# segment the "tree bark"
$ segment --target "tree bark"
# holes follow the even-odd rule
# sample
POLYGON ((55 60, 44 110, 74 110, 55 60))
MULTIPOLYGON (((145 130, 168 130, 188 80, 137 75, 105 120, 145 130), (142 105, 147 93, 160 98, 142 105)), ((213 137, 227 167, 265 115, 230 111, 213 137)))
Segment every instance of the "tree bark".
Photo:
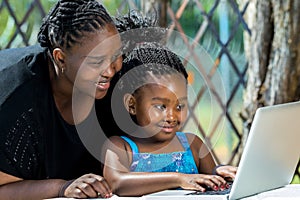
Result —
POLYGON ((245 50, 248 61, 247 84, 244 94, 244 109, 242 115, 244 123, 244 134, 247 135, 252 122, 253 117, 257 108, 264 106, 272 105, 299 100, 300 94, 300 39, 299 35, 300 27, 300 16, 299 12, 300 6, 300 1, 296 0, 269 0, 265 1, 255 0, 251 0, 245 18, 251 31, 251 36, 245 34, 245 50))
POLYGON ((253 0, 250 3, 246 13, 245 19, 251 31, 251 37, 245 32, 245 53, 247 57, 248 63, 247 82, 247 86, 244 93, 244 109, 242 115, 244 123, 244 135, 248 135, 248 129, 250 128, 253 116, 254 116, 255 110, 265 104, 264 95, 266 89, 264 84, 265 84, 266 75, 268 70, 268 66, 271 49, 271 46, 273 38, 273 21, 272 14, 271 5, 270 1, 253 0))
POLYGON ((243 141, 241 149, 243 149, 256 109, 260 107, 295 101, 299 100, 300 92, 300 39, 299 35, 300 31, 300 11, 300 0, 251 0, 245 16, 245 19, 251 31, 251 36, 245 34, 245 48, 246 56, 248 61, 247 84, 244 94, 244 108, 241 116, 244 123, 243 141))

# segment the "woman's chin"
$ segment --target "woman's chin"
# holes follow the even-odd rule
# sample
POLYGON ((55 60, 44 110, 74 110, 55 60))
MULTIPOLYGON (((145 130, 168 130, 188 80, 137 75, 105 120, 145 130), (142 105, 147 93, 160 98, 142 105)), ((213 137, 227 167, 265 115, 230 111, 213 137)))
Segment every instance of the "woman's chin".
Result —
POLYGON ((99 100, 100 99, 104 98, 107 93, 107 90, 102 90, 104 91, 96 91, 95 95, 95 99, 99 100))

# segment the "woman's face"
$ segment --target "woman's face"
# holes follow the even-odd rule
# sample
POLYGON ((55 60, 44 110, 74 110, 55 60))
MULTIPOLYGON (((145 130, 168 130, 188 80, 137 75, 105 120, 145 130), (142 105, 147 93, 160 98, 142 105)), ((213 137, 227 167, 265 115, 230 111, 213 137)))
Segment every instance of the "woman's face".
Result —
POLYGON ((83 38, 81 43, 74 46, 70 50, 65 53, 66 54, 64 62, 66 69, 63 75, 72 87, 74 92, 83 93, 94 98, 99 99, 103 98, 106 94, 112 78, 121 68, 122 64, 122 60, 120 52, 121 44, 120 38, 118 33, 114 26, 108 24, 103 29, 95 33, 86 33, 86 36, 83 38))
POLYGON ((138 91, 136 95, 134 95, 136 103, 135 108, 135 112, 136 118, 138 125, 143 127, 145 134, 153 139, 161 141, 171 140, 175 135, 177 131, 181 128, 186 119, 187 115, 188 106, 187 97, 187 87, 185 78, 181 74, 177 73, 176 74, 168 75, 155 80, 156 83, 151 83, 141 87, 138 91))

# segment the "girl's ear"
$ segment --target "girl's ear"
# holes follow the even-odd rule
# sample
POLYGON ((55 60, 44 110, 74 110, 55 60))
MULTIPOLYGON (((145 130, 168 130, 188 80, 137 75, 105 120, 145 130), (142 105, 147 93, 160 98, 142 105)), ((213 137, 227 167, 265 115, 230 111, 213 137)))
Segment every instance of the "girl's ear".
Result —
POLYGON ((125 94, 123 99, 126 110, 132 115, 135 115, 136 113, 136 102, 135 97, 131 94, 127 93, 125 94))

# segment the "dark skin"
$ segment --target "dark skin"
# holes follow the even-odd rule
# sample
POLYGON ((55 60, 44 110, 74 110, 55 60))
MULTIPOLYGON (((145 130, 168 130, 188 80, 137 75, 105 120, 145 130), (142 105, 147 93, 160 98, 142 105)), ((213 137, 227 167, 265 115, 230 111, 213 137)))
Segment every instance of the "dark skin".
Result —
MULTIPOLYGON (((86 33, 81 42, 73 46, 69 49, 56 48, 53 52, 53 59, 49 59, 49 68, 52 90, 56 105, 63 119, 70 124, 77 124, 84 120, 88 115, 95 99, 100 99, 105 96, 111 79, 117 71, 121 69, 122 58, 118 55, 121 43, 116 29, 113 25, 107 24, 101 31, 94 33, 86 33), (75 95, 80 101, 73 101, 76 105, 72 104, 72 99, 75 95), (75 106, 78 113, 73 113, 72 106, 75 106)), ((4 199, 41 199, 57 197, 60 190, 67 181, 60 179, 38 180, 23 180, 22 178, 13 176, 0 171, 0 196, 4 199)), ((64 197, 77 198, 88 198, 100 196, 106 198, 113 196, 109 185, 103 177, 95 174, 86 174, 73 181, 66 189, 64 193, 64 197)))
MULTIPOLYGON (((132 151, 129 144, 119 137, 115 136, 110 138, 104 146, 103 157, 105 164, 103 174, 111 186, 114 193, 121 196, 139 196, 168 189, 180 187, 184 189, 191 190, 205 191, 207 186, 215 190, 224 189, 227 187, 224 177, 235 178, 236 168, 231 166, 221 167, 217 171, 220 176, 216 175, 211 175, 213 169, 216 165, 210 152, 201 139, 192 134, 187 134, 190 145, 199 174, 188 174, 173 172, 131 172, 130 167, 132 160, 132 151)), ((160 78, 150 77, 158 84, 149 84, 140 88, 136 94, 132 95, 129 94, 124 96, 124 104, 130 114, 135 116, 139 126, 144 127, 137 135, 129 134, 129 136, 136 144, 140 152, 150 152, 155 154, 162 153, 167 153, 184 150, 180 142, 176 136, 176 132, 180 129, 186 119, 187 111, 187 95, 186 82, 184 78, 181 74, 174 74, 167 78, 161 77, 160 78)))
POLYGON ((76 45, 69 50, 65 50, 58 48, 54 49, 53 54, 54 62, 50 63, 55 66, 50 67, 50 77, 52 85, 54 98, 57 106, 63 118, 70 124, 78 124, 86 118, 92 107, 95 99, 100 99, 105 96, 110 85, 110 81, 115 74, 117 72, 121 69, 122 59, 119 55, 120 47, 120 39, 117 31, 113 25, 106 25, 104 31, 100 31, 97 33, 87 33, 81 44, 76 45), (72 106, 77 108, 72 111, 72 106), (74 111, 78 111, 75 114, 74 111))

